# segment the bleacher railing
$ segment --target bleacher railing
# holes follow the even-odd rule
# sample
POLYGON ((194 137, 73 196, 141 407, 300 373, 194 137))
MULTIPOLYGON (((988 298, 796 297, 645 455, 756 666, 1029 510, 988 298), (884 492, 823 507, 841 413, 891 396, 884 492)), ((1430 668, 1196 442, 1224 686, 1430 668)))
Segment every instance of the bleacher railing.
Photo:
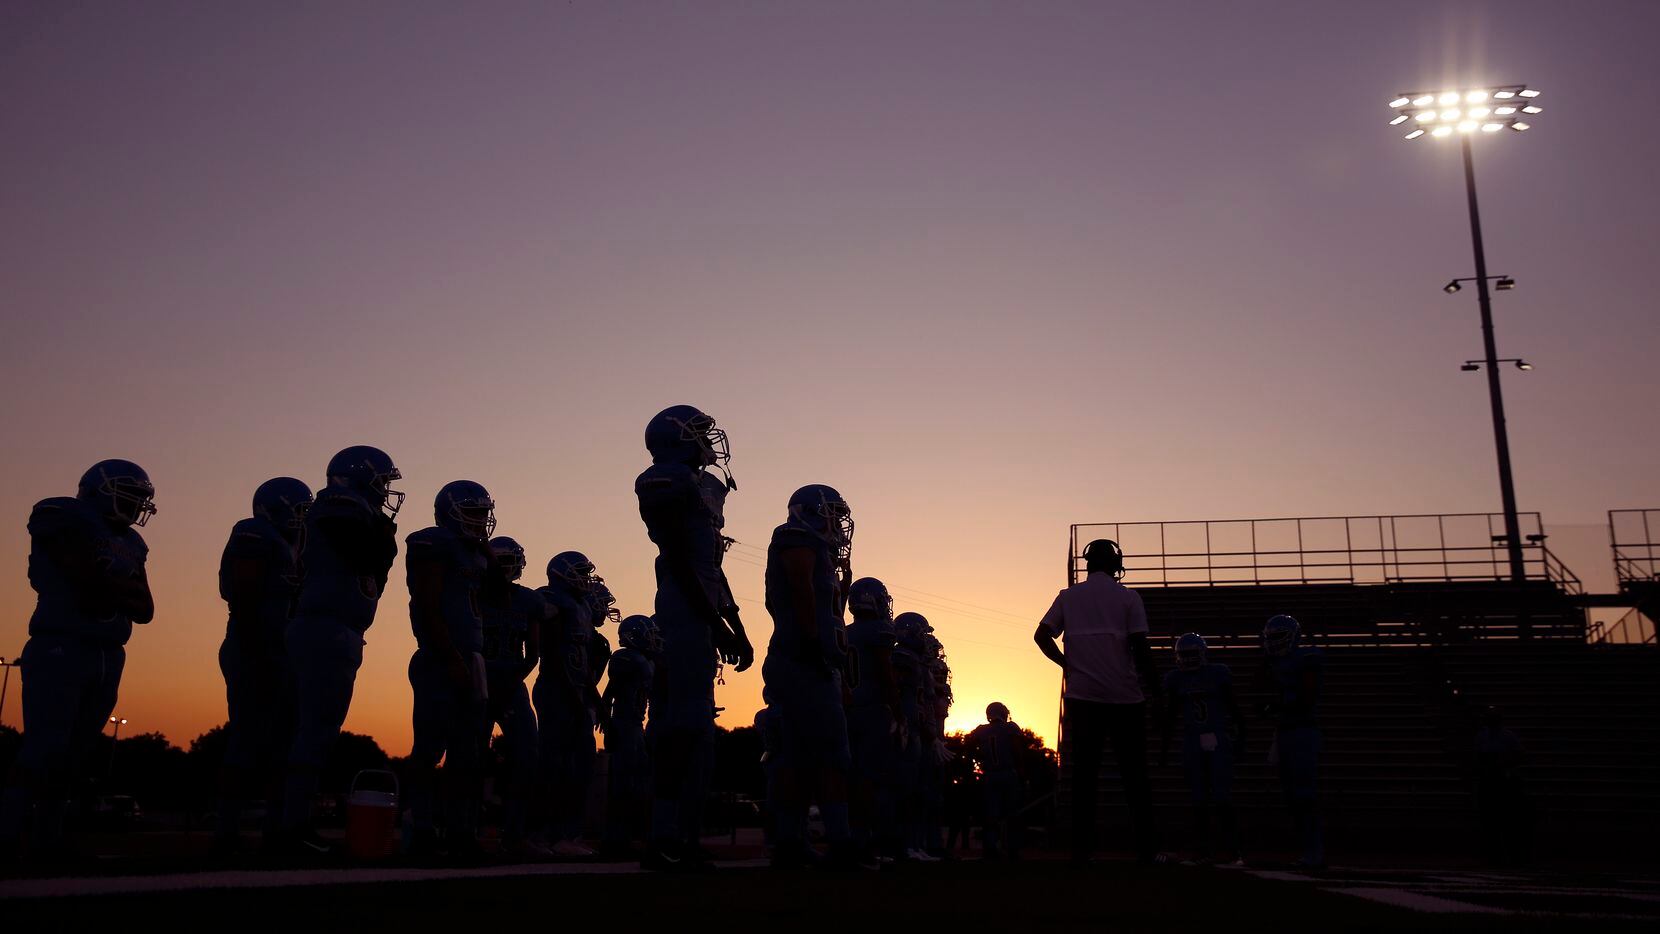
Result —
MULTIPOLYGON (((1109 538, 1119 542, 1126 555, 1125 584, 1132 587, 1163 587, 1310 584, 1363 584, 1499 582, 1511 579, 1501 513, 1467 513, 1377 516, 1269 518, 1167 522, 1089 523, 1071 525, 1068 582, 1080 581, 1086 573, 1081 550, 1093 539, 1109 538)), ((1521 513, 1524 565, 1528 579, 1551 583, 1570 593, 1584 592, 1579 580, 1545 545, 1546 538, 1539 513, 1521 513)))
POLYGON ((1660 583, 1660 509, 1624 509, 1608 511, 1610 539, 1617 579, 1623 592, 1637 586, 1660 583))

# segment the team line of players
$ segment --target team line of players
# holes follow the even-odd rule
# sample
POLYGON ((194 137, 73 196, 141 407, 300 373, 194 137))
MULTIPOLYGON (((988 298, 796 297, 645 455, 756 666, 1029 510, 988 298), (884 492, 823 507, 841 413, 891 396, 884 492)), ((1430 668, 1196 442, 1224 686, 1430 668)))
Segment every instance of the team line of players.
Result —
MULTIPOLYGON (((495 531, 494 501, 482 485, 465 479, 447 483, 434 500, 434 524, 406 537, 407 588, 417 649, 410 661, 414 735, 408 793, 416 854, 477 855, 485 760, 494 726, 501 727, 507 764, 502 780, 504 846, 521 854, 589 855, 579 839, 599 726, 610 758, 605 845, 620 850, 643 837, 648 869, 698 868, 709 863, 699 826, 713 765, 718 666, 751 667, 755 656, 722 568, 725 497, 735 490, 726 435, 706 412, 681 404, 654 415, 644 433, 652 463, 635 481, 641 519, 658 550, 654 614, 618 620, 613 597, 584 554, 567 550, 547 562, 547 585, 535 590, 518 583, 527 563, 523 547, 495 531), (618 652, 597 631, 606 621, 618 622, 618 652)), ((852 579, 852 510, 835 488, 815 483, 795 491, 767 549, 765 603, 774 626, 763 668, 765 707, 756 720, 765 743, 774 862, 786 866, 819 862, 806 837, 809 804, 819 805, 832 864, 871 865, 890 857, 927 859, 938 832, 951 678, 942 645, 920 613, 892 613, 892 598, 879 579, 852 579)), ((254 494, 252 516, 234 524, 218 578, 230 615, 219 657, 228 695, 228 744, 219 810, 221 846, 236 842, 245 788, 262 785, 267 799, 267 844, 304 853, 330 849, 313 828, 312 808, 323 766, 346 718, 370 627, 396 555, 401 472, 385 451, 354 445, 332 457, 318 494, 293 477, 269 479, 254 494)), ((22 658, 25 737, 0 804, 0 841, 10 852, 26 834, 37 853, 57 848, 72 781, 114 707, 132 627, 154 617, 140 527, 155 513, 154 486, 138 464, 107 459, 83 474, 76 496, 45 499, 31 513, 30 581, 39 596, 22 658)), ((1190 780, 1212 798, 1226 799, 1226 734, 1208 729, 1204 697, 1217 692, 1218 666, 1189 666, 1193 647, 1179 644, 1171 694, 1187 697, 1190 780)), ((1013 808, 1018 729, 997 704, 975 747, 997 812, 1013 808)))
MULTIPOLYGON (((418 647, 410 661, 414 736, 408 794, 415 852, 467 857, 477 851, 485 756, 494 725, 501 725, 505 756, 503 841, 518 852, 588 853, 578 840, 595 754, 594 727, 606 730, 611 808, 606 842, 622 846, 641 830, 649 868, 704 866, 700 822, 713 763, 717 666, 751 667, 755 656, 722 568, 725 495, 734 490, 726 434, 701 410, 681 404, 654 415, 644 433, 652 464, 635 480, 640 514, 657 549, 655 614, 618 620, 614 599, 586 556, 571 550, 549 560, 547 585, 535 590, 518 583, 527 561, 522 546, 495 531, 494 501, 482 485, 465 479, 447 483, 435 497, 434 524, 405 538, 410 617, 418 647), (598 627, 617 620, 620 649, 614 655, 598 627), (611 674, 603 696, 596 686, 608 666, 611 674)), ((354 445, 334 455, 317 495, 295 477, 274 478, 256 489, 251 517, 236 522, 223 553, 218 581, 230 615, 219 659, 227 687, 228 743, 220 802, 220 844, 235 843, 245 788, 263 785, 267 799, 267 843, 302 853, 330 848, 313 829, 313 804, 323 767, 349 710, 366 639, 396 556, 401 470, 378 448, 354 445)), ((891 626, 891 601, 878 581, 851 581, 852 512, 836 489, 816 483, 797 490, 767 552, 766 605, 775 625, 764 668, 770 781, 779 851, 804 856, 807 804, 821 805, 837 857, 850 852, 849 775, 852 764, 844 692, 853 693, 853 736, 877 720, 865 708, 881 705, 881 730, 918 775, 938 760, 950 679, 939 644, 923 617, 908 613, 891 626), (880 605, 887 647, 862 653, 885 687, 859 682, 842 615, 856 592, 864 620, 880 605)), ((154 618, 141 528, 155 513, 153 483, 137 463, 106 459, 84 473, 75 496, 45 499, 30 513, 30 580, 38 597, 22 659, 24 740, 0 802, 0 844, 13 853, 26 836, 38 854, 57 851, 72 786, 115 703, 132 628, 154 618)), ((932 803, 915 780, 890 810, 918 816, 932 803)), ((873 840, 875 789, 860 781, 861 830, 873 840)))

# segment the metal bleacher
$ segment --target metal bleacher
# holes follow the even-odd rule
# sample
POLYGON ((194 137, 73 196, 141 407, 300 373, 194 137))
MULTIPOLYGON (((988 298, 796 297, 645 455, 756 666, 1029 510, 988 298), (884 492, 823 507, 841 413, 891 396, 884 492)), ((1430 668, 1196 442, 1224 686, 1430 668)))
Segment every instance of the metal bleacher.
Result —
MULTIPOLYGON (((1070 530, 1068 582, 1083 579, 1082 548, 1097 537, 1117 540, 1126 552, 1125 583, 1142 596, 1162 672, 1174 636, 1191 630, 1205 635, 1216 659, 1233 667, 1247 719, 1254 719, 1260 631, 1268 616, 1289 612, 1327 656, 1323 725, 1322 796, 1335 843, 1414 846, 1433 839, 1457 847, 1474 832, 1472 739, 1482 710, 1499 705, 1526 747, 1528 784, 1545 840, 1563 842, 1660 829, 1660 654, 1650 645, 1589 645, 1606 627, 1588 631, 1582 582, 1552 553, 1538 513, 1521 514, 1526 580, 1511 581, 1501 514, 1472 514, 1081 524, 1070 530)), ((1237 766, 1235 800, 1248 841, 1271 841, 1285 823, 1277 780, 1264 758, 1271 728, 1250 721, 1251 748, 1237 766)), ((1621 584, 1652 602, 1660 553, 1646 529, 1660 530, 1660 510, 1630 510, 1610 519, 1621 584)), ((1185 787, 1178 762, 1152 773, 1161 822, 1178 842, 1187 823, 1185 787)), ((1104 775, 1103 821, 1108 832, 1128 825, 1115 777, 1104 775)), ((1070 747, 1062 726, 1060 813, 1068 811, 1070 747)))

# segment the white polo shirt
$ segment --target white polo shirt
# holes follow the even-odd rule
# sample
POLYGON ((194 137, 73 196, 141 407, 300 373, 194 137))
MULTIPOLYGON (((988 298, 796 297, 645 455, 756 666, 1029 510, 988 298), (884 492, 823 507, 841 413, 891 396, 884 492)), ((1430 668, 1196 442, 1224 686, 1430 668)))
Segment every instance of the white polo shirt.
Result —
POLYGON ((1054 636, 1062 636, 1067 668, 1064 697, 1113 704, 1142 703, 1144 696, 1128 642, 1130 634, 1149 632, 1144 606, 1140 596, 1103 571, 1090 574, 1086 580, 1061 591, 1039 625, 1054 636))

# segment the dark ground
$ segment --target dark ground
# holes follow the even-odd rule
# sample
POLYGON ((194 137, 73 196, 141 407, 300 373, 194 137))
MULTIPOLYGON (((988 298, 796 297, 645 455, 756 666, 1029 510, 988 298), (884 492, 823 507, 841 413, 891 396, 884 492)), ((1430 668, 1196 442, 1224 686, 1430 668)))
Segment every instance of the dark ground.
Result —
POLYGON ((1058 860, 1036 859, 1012 865, 966 861, 856 874, 774 872, 749 865, 704 875, 647 875, 621 864, 502 866, 474 870, 338 869, 287 875, 258 870, 243 876, 188 873, 151 877, 134 884, 180 886, 180 891, 97 896, 123 880, 105 874, 69 882, 34 879, 0 880, 0 915, 9 931, 211 923, 232 929, 370 930, 394 925, 422 931, 502 924, 634 930, 659 926, 791 930, 915 928, 980 932, 1101 929, 1162 932, 1240 930, 1388 931, 1653 929, 1660 916, 1660 876, 1652 872, 1620 872, 1334 869, 1319 878, 1255 867, 1245 870, 1176 866, 1142 868, 1118 859, 1076 869, 1058 860), (1410 901, 1419 911, 1377 900, 1381 898, 1410 901), (60 895, 30 898, 50 889, 60 895))

